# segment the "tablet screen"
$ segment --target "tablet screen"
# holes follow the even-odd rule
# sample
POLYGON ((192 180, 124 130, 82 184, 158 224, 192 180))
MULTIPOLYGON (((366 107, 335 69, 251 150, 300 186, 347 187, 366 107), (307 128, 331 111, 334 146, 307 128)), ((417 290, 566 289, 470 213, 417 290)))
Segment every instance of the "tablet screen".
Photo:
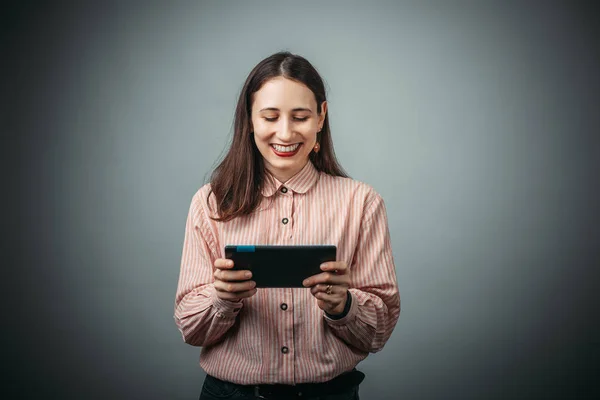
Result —
POLYGON ((256 287, 262 288, 287 287, 303 287, 302 282, 310 276, 321 273, 320 265, 326 261, 336 261, 336 245, 311 245, 289 246, 261 245, 226 245, 225 250, 225 257, 234 261, 234 270, 250 270, 253 274, 252 280, 256 281, 256 287))

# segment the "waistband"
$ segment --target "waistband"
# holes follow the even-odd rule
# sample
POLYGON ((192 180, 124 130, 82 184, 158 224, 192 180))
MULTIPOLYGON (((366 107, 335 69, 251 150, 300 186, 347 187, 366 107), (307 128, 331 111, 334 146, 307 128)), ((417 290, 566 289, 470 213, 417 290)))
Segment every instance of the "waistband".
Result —
MULTIPOLYGON (((344 373, 326 382, 314 383, 303 383, 295 385, 277 384, 245 385, 240 385, 227 382, 231 385, 233 385, 242 392, 253 395, 260 399, 267 399, 281 397, 310 397, 328 395, 339 393, 349 390, 359 385, 365 379, 365 374, 355 369, 344 373)), ((220 381, 219 379, 208 375, 213 379, 220 381)))

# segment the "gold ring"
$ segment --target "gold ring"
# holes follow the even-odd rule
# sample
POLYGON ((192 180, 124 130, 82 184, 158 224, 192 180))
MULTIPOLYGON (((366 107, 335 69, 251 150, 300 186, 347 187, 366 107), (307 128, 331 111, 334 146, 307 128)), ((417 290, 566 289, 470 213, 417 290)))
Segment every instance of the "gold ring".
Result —
POLYGON ((330 295, 332 292, 332 285, 328 285, 326 290, 326 294, 330 295))

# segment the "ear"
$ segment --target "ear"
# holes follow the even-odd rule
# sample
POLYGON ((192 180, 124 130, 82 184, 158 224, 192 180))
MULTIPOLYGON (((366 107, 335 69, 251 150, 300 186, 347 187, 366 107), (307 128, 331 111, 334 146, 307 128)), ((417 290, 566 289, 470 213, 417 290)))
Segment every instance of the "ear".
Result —
POLYGON ((326 116, 327 110, 327 101, 323 101, 321 105, 321 113, 319 116, 319 125, 322 127, 323 124, 326 116))

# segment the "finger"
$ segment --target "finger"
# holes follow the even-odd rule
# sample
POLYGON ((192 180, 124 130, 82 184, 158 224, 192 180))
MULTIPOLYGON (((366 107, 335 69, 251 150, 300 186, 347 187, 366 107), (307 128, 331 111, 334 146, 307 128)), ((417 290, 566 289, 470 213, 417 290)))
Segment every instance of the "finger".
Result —
POLYGON ((219 298, 227 300, 237 300, 239 299, 251 297, 257 293, 257 288, 250 290, 242 292, 235 293, 223 292, 218 292, 217 295, 219 298))
POLYGON ((216 270, 214 274, 215 278, 222 281, 244 281, 250 279, 252 276, 252 272, 245 270, 236 271, 226 270, 216 270))
POLYGON ((216 268, 223 269, 229 269, 233 268, 234 264, 232 260, 226 259, 216 259, 214 263, 214 265, 216 268))
POLYGON ((333 303, 337 298, 338 296, 335 294, 334 293, 328 294, 325 292, 320 291, 316 293, 315 292, 314 297, 317 298, 317 299, 325 301, 329 303, 333 303))
POLYGON ((344 261, 335 261, 331 262, 326 262, 320 265, 321 270, 334 272, 338 274, 342 274, 346 273, 347 269, 347 263, 344 261))
POLYGON ((257 293, 258 289, 254 288, 254 289, 236 294, 238 298, 246 298, 251 297, 257 293))
POLYGON ((255 288, 257 284, 253 281, 246 281, 237 283, 233 282, 227 282, 216 280, 214 284, 216 290, 221 292, 225 292, 234 293, 247 291, 255 288))
POLYGON ((315 284, 315 278, 316 280, 318 276, 322 274, 322 273, 314 275, 313 275, 307 278, 303 281, 303 285, 306 287, 311 286, 315 284))
POLYGON ((308 278, 303 281, 303 286, 308 287, 314 286, 314 285, 322 283, 327 284, 339 284, 339 285, 343 284, 347 285, 349 279, 347 275, 336 275, 331 272, 323 272, 323 273, 312 276, 308 278))
MULTIPOLYGON (((313 295, 319 292, 327 293, 327 288, 330 286, 327 284, 317 284, 311 288, 311 292, 313 295)), ((339 290, 337 285, 331 285, 331 293, 334 293, 339 290)))
POLYGON ((329 294, 324 293, 326 292, 318 292, 313 296, 318 300, 320 300, 326 303, 332 309, 340 305, 343 300, 343 297, 339 294, 335 293, 329 294))

